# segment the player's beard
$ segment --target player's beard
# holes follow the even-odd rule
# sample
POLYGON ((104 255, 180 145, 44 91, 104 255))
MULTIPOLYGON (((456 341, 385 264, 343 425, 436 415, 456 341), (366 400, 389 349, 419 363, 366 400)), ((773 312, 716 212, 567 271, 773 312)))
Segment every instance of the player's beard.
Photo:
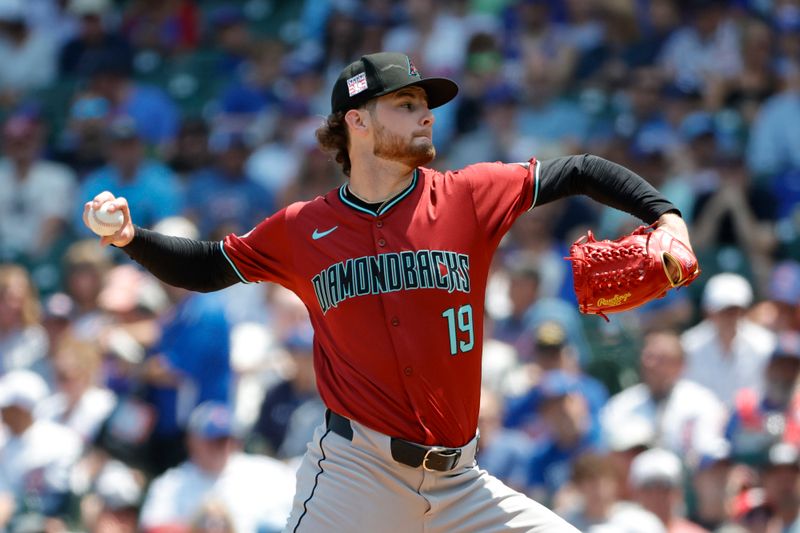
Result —
POLYGON ((402 163, 410 168, 414 168, 428 164, 435 158, 436 150, 431 140, 426 137, 413 137, 408 140, 389 131, 380 124, 376 123, 373 154, 377 157, 402 163), (424 139, 425 142, 414 142, 415 139, 424 139))

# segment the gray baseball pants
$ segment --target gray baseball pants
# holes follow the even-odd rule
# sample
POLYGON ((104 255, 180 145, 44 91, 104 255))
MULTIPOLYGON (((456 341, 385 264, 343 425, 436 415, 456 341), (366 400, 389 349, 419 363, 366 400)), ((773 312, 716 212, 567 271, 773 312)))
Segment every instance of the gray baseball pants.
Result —
POLYGON ((506 486, 500 481, 479 468, 475 460, 477 437, 464 446, 455 468, 445 473, 410 467, 395 461, 390 451, 390 438, 351 420, 352 440, 345 438, 327 428, 325 424, 318 427, 298 470, 294 505, 283 533, 480 533, 503 532, 578 533, 576 529, 545 507, 506 486))

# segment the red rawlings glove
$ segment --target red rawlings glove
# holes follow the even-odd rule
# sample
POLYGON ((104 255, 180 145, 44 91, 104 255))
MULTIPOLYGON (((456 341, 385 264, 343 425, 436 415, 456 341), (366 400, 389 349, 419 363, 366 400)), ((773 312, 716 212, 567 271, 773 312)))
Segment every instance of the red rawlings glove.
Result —
POLYGON ((667 232, 650 226, 641 226, 630 234, 613 241, 608 240, 596 241, 591 231, 571 245, 569 259, 573 264, 573 280, 580 311, 589 314, 599 314, 607 320, 606 313, 614 313, 632 309, 653 299, 663 297, 669 289, 690 284, 699 275, 700 271, 697 259, 687 246, 667 232))

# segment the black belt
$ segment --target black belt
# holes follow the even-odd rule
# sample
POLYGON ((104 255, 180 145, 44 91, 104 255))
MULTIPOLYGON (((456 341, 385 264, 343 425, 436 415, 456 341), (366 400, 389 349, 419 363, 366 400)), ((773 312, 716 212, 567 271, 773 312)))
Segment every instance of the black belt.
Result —
MULTIPOLYGON (((455 468, 462 453, 461 449, 436 446, 425 446, 397 438, 392 437, 390 447, 393 459, 398 462, 416 468, 422 466, 425 470, 445 472, 455 468)), ((350 420, 329 410, 326 413, 326 424, 328 429, 348 440, 352 440, 353 432, 350 420)))

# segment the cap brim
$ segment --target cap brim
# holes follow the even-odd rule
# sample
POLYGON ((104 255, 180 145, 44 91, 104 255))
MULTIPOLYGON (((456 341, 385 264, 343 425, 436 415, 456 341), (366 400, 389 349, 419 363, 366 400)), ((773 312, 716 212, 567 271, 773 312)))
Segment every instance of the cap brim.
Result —
POLYGON ((428 78, 420 80, 374 95, 377 97, 393 93, 408 87, 420 87, 426 92, 429 110, 442 106, 452 100, 457 94, 459 90, 458 85, 450 79, 444 78, 428 78))

